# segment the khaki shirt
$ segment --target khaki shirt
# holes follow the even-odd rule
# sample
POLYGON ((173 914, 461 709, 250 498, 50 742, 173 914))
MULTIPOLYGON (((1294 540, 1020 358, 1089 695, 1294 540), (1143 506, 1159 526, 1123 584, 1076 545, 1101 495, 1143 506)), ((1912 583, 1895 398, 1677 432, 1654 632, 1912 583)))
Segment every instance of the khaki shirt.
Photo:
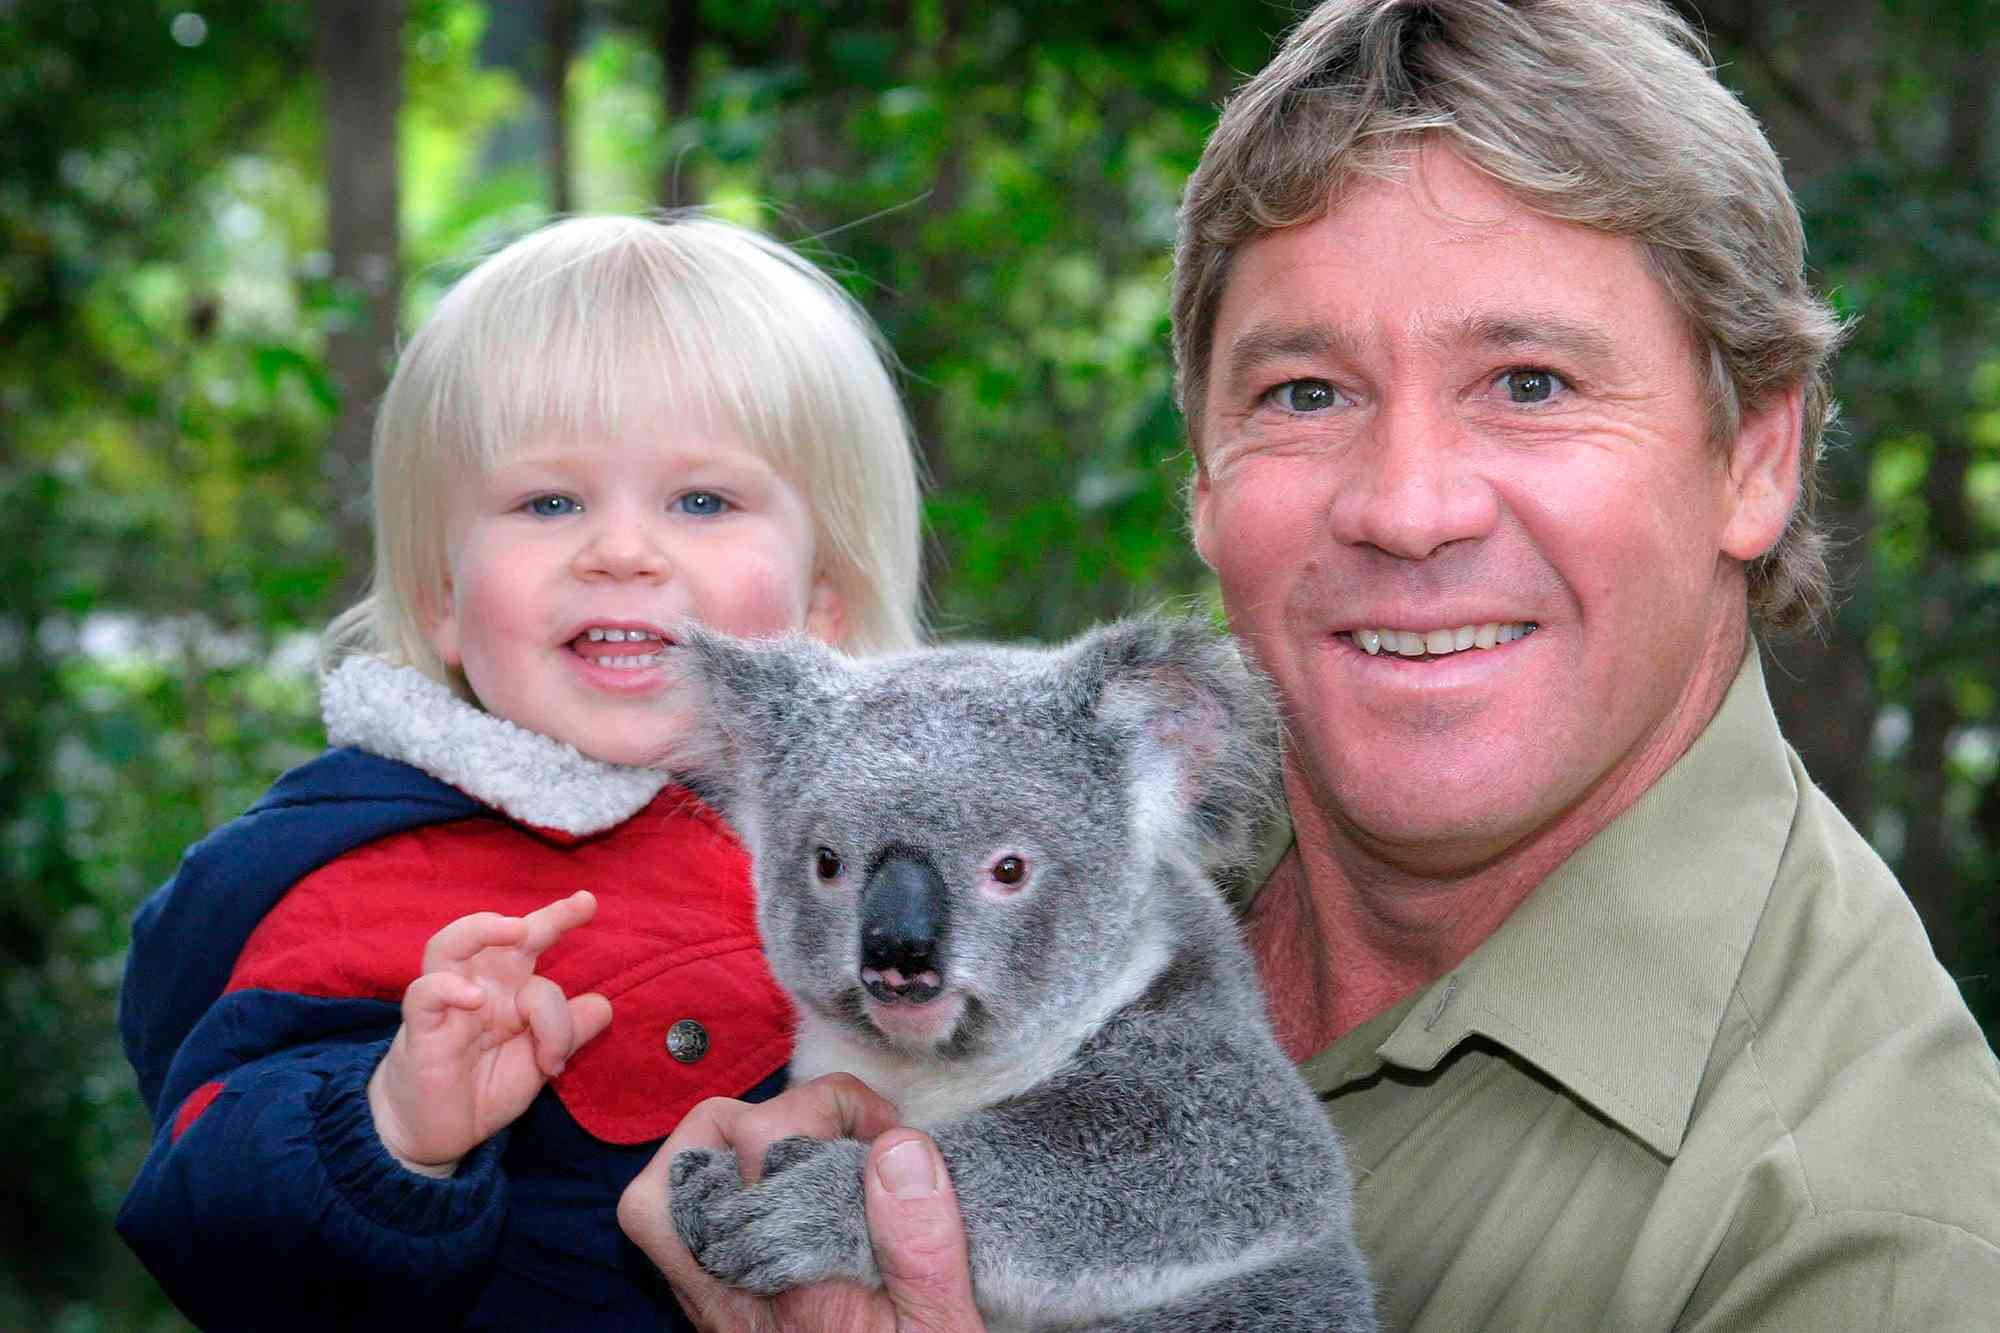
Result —
POLYGON ((1360 1240, 1372 1263, 1386 1329, 2000 1330, 2000 1068, 1890 872, 1810 780, 1779 734, 1754 651, 1706 733, 1640 801, 1563 865, 1452 973, 1318 1053, 1302 1068, 1344 1135, 1356 1177, 1360 1240))

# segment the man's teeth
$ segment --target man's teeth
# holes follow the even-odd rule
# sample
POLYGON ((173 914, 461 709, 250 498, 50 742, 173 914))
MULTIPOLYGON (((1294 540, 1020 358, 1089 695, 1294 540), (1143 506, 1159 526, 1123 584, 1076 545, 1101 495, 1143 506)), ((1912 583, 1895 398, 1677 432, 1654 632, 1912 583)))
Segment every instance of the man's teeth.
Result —
POLYGON ((1473 648, 1493 648, 1526 636, 1537 628, 1536 622, 1489 622, 1481 624, 1423 631, 1388 629, 1358 629, 1351 632, 1352 640, 1370 655, 1386 653, 1410 657, 1429 655, 1440 656, 1473 648))

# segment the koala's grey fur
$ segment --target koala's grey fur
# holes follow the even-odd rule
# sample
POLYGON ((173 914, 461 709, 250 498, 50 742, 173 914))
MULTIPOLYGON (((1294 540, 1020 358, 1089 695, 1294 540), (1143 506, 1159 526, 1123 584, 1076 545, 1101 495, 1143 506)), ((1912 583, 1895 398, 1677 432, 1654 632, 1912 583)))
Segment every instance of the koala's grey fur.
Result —
MULTIPOLYGON (((696 772, 719 797, 753 854, 760 926, 772 968, 801 1015, 794 1080, 845 1069, 885 1095, 940 1145, 966 1220, 977 1302, 994 1328, 1184 1331, 1373 1329, 1372 1294, 1351 1226, 1351 1185, 1341 1148, 1321 1109, 1269 1032, 1250 957, 1212 875, 1244 860, 1276 794, 1277 724, 1266 693, 1229 643, 1195 623, 1147 617, 1101 629, 1060 650, 952 646, 857 662, 802 640, 752 645, 698 630, 686 637, 701 729, 720 743, 696 772), (935 979, 958 1018, 935 1042, 885 1035, 870 1013, 927 1013, 911 997, 864 987, 860 919, 886 858, 939 891, 924 912, 935 979), (1007 854, 1026 859, 1025 881, 1004 889, 990 873, 1007 854), (843 873, 825 880, 818 849, 834 852, 843 873)), ((862 1210, 866 1143, 793 1139, 771 1149, 761 1182, 745 1187, 731 1155, 690 1149, 671 1164, 673 1218, 694 1256, 719 1280, 766 1294, 835 1277, 880 1285, 862 1210)))

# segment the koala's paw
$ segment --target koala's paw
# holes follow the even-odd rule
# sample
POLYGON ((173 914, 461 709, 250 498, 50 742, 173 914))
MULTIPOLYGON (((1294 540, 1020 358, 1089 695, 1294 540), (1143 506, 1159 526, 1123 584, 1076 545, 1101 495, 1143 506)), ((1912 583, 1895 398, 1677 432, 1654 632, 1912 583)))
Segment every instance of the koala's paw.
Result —
POLYGON ((763 1172, 766 1179, 797 1163, 809 1160, 818 1154, 824 1146, 824 1141, 804 1136, 791 1136, 772 1143, 766 1150, 763 1165, 763 1172))
POLYGON ((671 1165, 672 1213, 679 1235, 704 1270, 726 1284, 761 1294, 773 1294, 833 1277, 879 1284, 868 1243, 861 1194, 861 1159, 835 1142, 784 1140, 767 1153, 765 1179, 745 1187, 734 1154, 696 1148, 676 1154, 671 1165))

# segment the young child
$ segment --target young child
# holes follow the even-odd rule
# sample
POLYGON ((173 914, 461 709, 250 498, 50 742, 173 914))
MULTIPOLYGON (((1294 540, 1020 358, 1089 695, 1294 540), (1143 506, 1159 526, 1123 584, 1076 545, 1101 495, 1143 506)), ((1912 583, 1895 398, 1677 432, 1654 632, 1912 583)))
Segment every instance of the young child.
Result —
POLYGON ((917 639, 918 493, 910 436, 871 324, 839 287, 780 245, 713 219, 575 218, 536 232, 483 263, 454 288, 406 349, 378 416, 374 460, 377 573, 370 596, 328 628, 323 704, 332 750, 281 778, 251 811, 199 843, 136 917, 120 1027, 158 1133, 117 1225, 183 1311, 204 1329, 434 1328, 686 1329, 663 1283, 617 1228, 618 1195, 686 1111, 710 1095, 762 1099, 782 1087, 792 1019, 759 951, 745 853, 717 815, 655 763, 684 723, 668 701, 674 626, 686 617, 744 636, 807 631, 854 653, 901 649, 917 639))

